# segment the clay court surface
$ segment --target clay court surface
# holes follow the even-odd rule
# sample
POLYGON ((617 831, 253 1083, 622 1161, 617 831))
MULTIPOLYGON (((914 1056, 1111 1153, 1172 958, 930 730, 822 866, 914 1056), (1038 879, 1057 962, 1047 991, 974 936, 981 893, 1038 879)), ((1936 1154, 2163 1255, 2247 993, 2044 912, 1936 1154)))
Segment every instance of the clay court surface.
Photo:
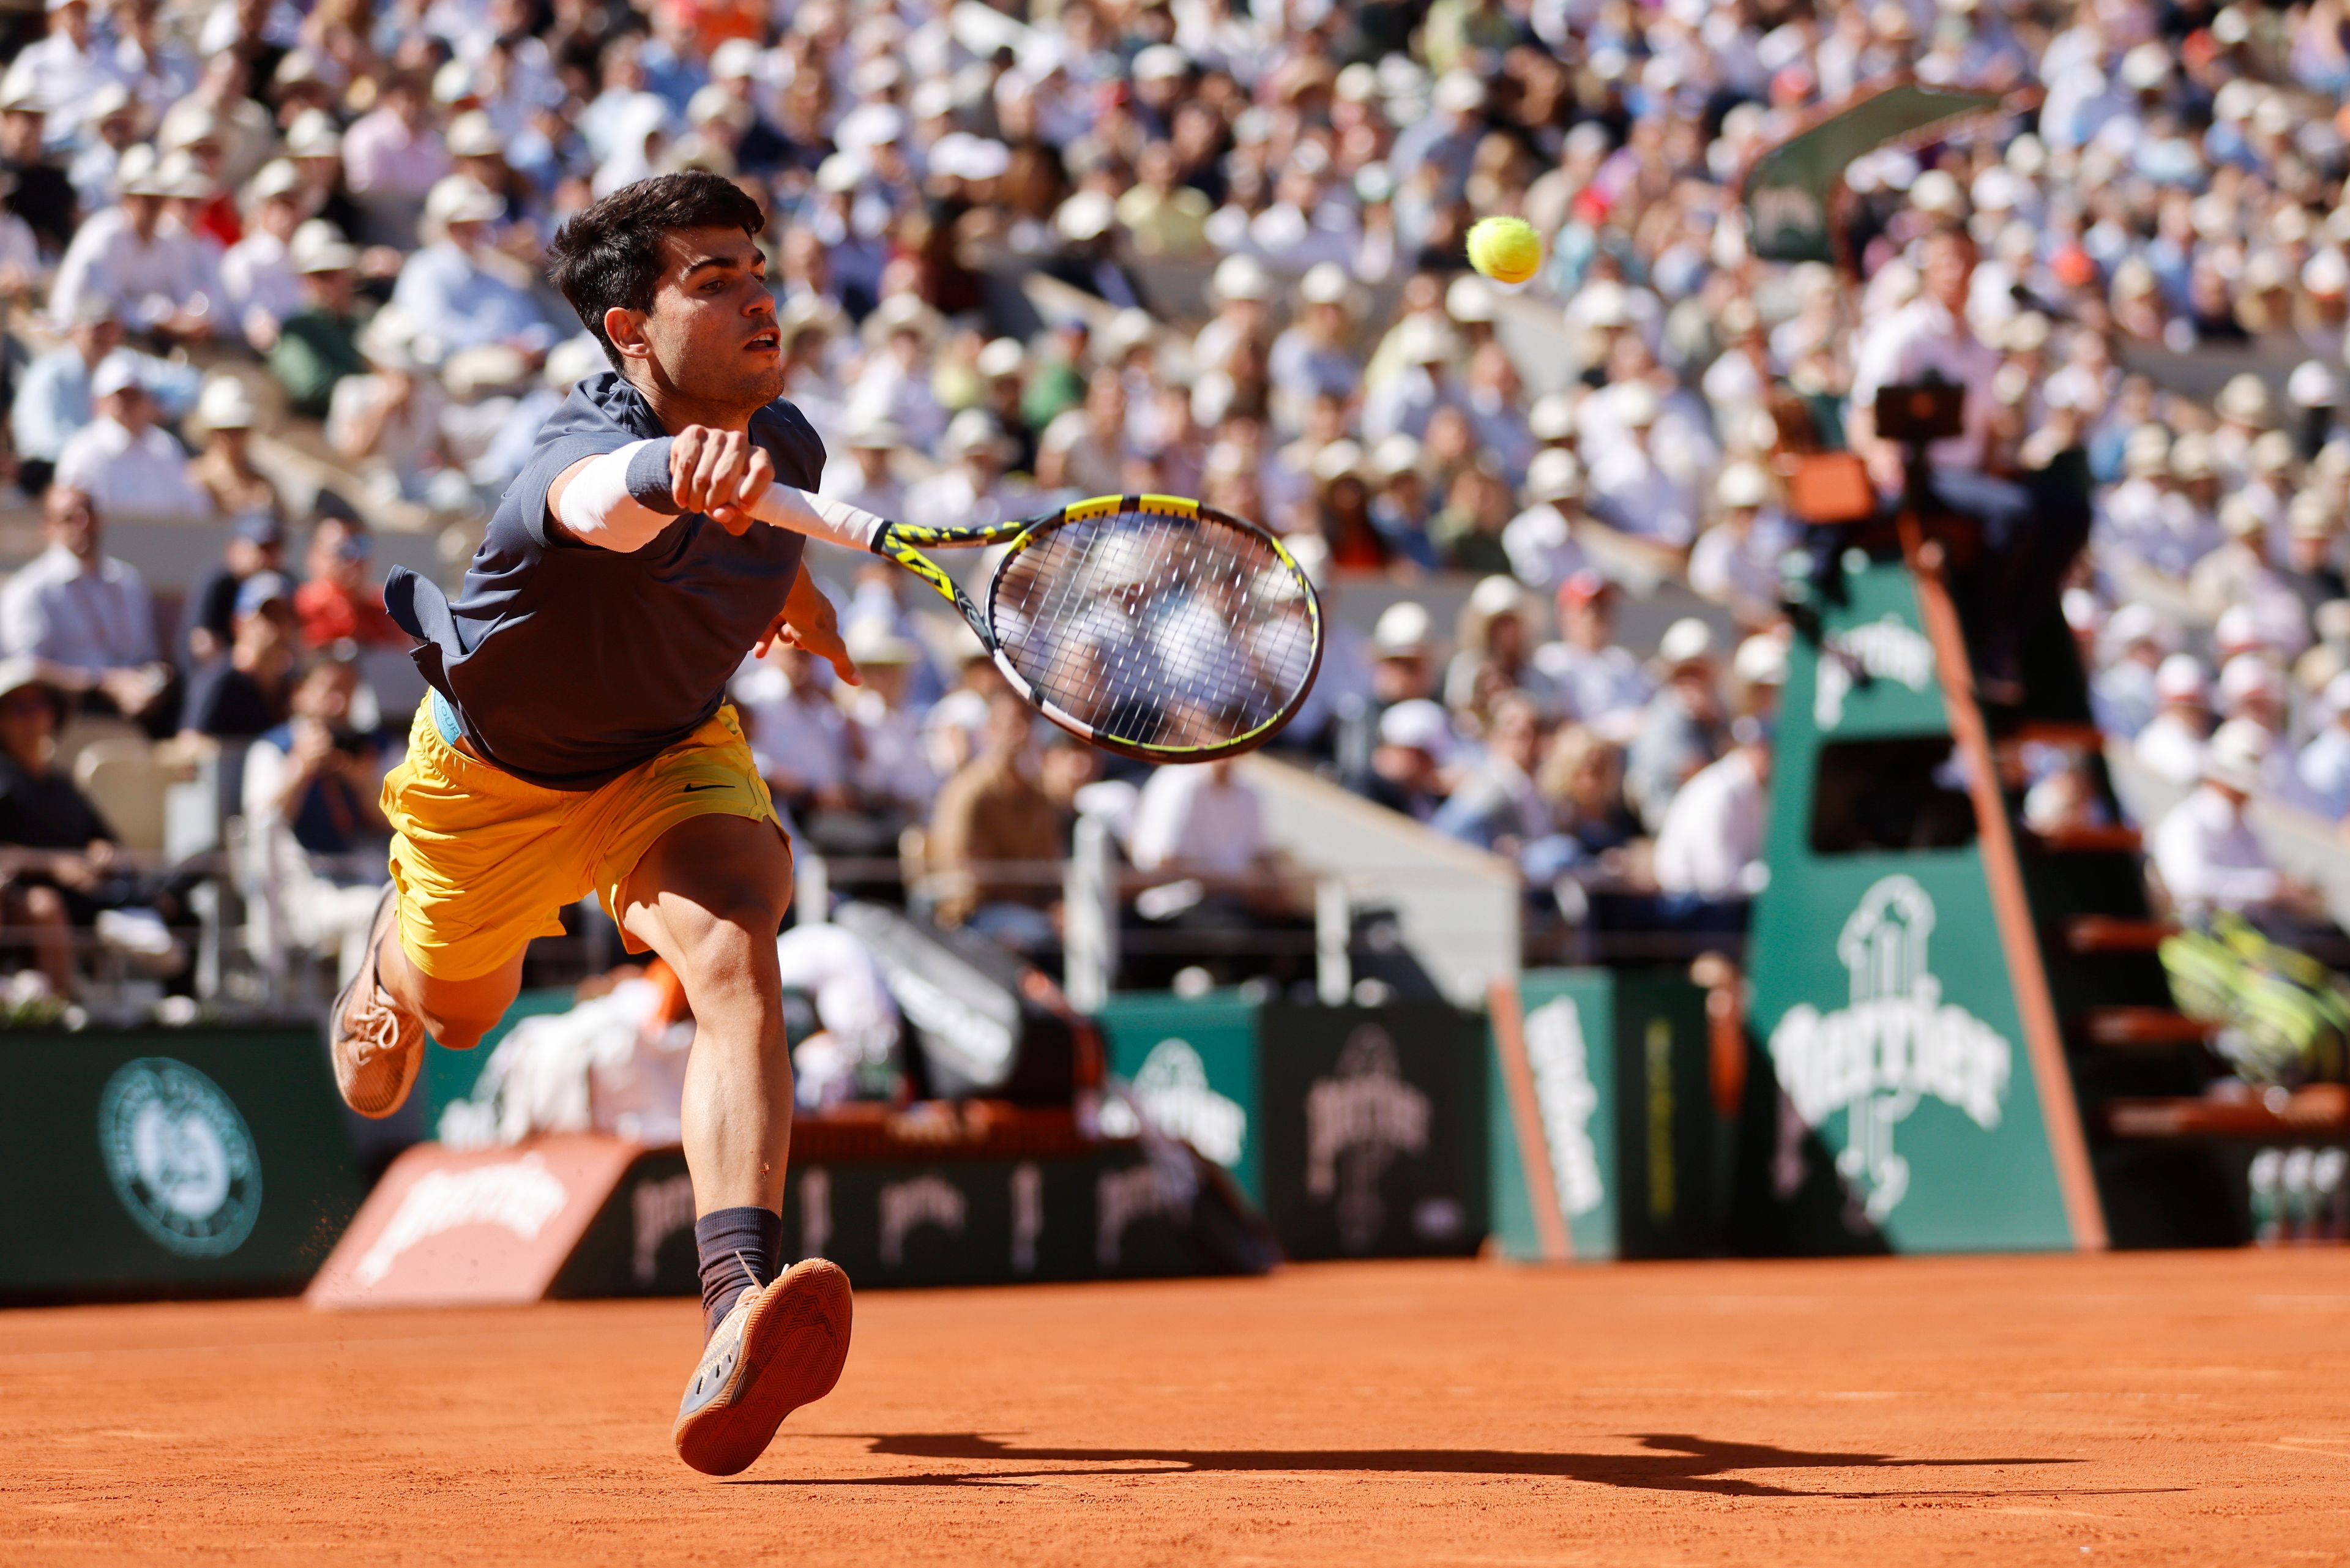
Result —
POLYGON ((2308 1252, 2112 1258, 1679 1264, 1540 1272, 1475 1263, 1299 1267, 1268 1280, 866 1295, 840 1389, 796 1417, 747 1476, 725 1484, 685 1471, 669 1453, 666 1426, 696 1344, 694 1310, 682 1301, 327 1317, 288 1302, 24 1311, 0 1314, 0 1563, 2287 1563, 2350 1558, 2350 1253, 2308 1252))

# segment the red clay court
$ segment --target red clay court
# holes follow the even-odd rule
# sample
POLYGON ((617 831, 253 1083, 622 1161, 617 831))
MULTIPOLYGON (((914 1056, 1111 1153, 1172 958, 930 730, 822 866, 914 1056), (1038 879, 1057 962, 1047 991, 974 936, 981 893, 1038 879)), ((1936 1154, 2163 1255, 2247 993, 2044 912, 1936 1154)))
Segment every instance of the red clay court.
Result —
POLYGON ((287 1301, 18 1311, 0 1317, 0 1423, 11 1474, 0 1491, 0 1562, 14 1563, 2305 1563, 2350 1557, 2350 1257, 2331 1250, 2218 1254, 1664 1264, 1543 1271, 1471 1262, 1302 1266, 1266 1279, 866 1294, 856 1351, 837 1393, 794 1419, 746 1477, 721 1483, 689 1473, 668 1450, 667 1418, 695 1341, 687 1301, 555 1304, 506 1311, 325 1315, 287 1301))

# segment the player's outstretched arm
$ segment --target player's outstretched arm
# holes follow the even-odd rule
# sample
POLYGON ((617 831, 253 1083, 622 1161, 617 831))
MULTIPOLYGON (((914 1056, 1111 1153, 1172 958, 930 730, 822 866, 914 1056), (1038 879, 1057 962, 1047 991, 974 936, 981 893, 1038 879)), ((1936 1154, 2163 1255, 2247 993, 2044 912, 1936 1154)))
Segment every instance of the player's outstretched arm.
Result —
POLYGON ((740 432, 690 426, 675 437, 641 441, 571 465, 549 486, 548 513, 556 527, 578 542, 628 553, 642 547, 681 512, 702 512, 738 535, 757 521, 858 548, 868 547, 883 521, 859 509, 775 483, 772 459, 740 432))

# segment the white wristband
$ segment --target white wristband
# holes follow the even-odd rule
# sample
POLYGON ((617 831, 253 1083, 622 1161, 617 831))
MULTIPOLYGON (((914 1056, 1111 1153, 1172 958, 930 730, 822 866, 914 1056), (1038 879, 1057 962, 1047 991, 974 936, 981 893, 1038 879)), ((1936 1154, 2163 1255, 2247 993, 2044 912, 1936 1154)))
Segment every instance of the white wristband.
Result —
POLYGON ((656 443, 641 440, 590 460, 573 474, 554 511, 565 531, 582 543, 626 554, 640 548, 674 521, 674 514, 653 510, 633 495, 629 484, 629 469, 639 450, 656 443))
POLYGON ((886 520, 838 500, 818 496, 778 483, 771 485, 753 509, 759 521, 860 550, 869 549, 886 520))

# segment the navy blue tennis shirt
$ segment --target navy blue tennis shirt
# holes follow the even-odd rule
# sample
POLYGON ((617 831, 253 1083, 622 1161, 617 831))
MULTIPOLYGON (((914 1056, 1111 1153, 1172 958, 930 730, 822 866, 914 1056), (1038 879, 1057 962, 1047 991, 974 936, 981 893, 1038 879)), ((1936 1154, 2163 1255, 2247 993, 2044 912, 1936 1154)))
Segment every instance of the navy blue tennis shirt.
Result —
MULTIPOLYGON (((542 428, 525 468, 503 497, 452 604, 434 583, 403 568, 387 575, 384 601, 394 620, 421 644, 411 654, 429 683, 453 705, 462 733, 482 757, 518 777, 551 788, 586 791, 600 786, 691 735, 720 708, 729 680, 783 606, 800 568, 805 539, 795 532, 757 523, 738 537, 702 514, 682 514, 639 550, 622 554, 548 533, 547 495, 554 480, 575 462, 667 434, 641 393, 608 371, 583 380, 542 428)), ((826 462, 821 439, 794 405, 778 399, 752 416, 749 434, 773 459, 777 482, 813 492, 826 462)))

